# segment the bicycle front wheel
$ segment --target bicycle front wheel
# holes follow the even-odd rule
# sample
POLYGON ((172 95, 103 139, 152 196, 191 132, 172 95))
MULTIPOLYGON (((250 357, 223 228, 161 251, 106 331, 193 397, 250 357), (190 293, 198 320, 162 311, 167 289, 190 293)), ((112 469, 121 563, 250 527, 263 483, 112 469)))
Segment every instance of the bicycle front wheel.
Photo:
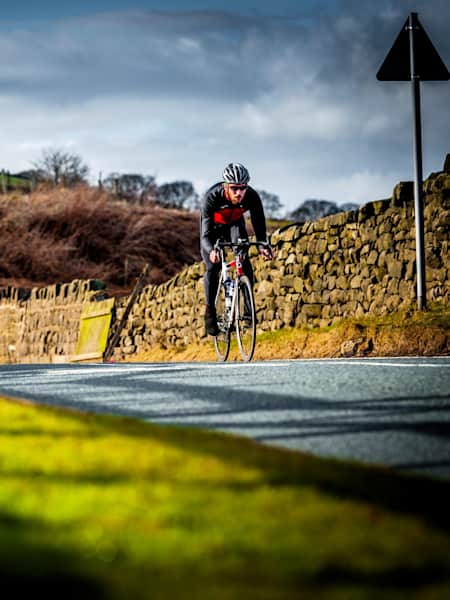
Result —
POLYGON ((225 362, 228 357, 230 349, 230 334, 229 321, 225 301, 225 290, 221 276, 220 278, 215 305, 217 317, 217 323, 219 331, 218 335, 214 337, 214 344, 218 362, 225 362))
POLYGON ((239 281, 238 290, 236 316, 236 328, 238 343, 241 355, 244 361, 249 362, 252 358, 254 353, 256 338, 256 318, 254 298, 251 283, 247 276, 242 276, 239 281))

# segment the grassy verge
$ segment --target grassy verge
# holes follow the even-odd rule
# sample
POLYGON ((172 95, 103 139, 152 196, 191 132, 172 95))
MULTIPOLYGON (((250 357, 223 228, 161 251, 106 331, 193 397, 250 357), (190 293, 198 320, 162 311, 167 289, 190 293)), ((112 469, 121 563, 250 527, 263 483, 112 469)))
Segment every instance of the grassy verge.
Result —
POLYGON ((405 598, 442 598, 450 595, 450 482, 402 476, 378 468, 315 458, 309 455, 264 447, 246 439, 184 428, 155 426, 130 419, 90 416, 0 399, 0 572, 3 591, 13 588, 15 598, 40 592, 51 598, 276 598, 405 598))
POLYGON ((10 189, 24 189, 29 191, 31 186, 31 181, 21 178, 9 175, 4 174, 0 174, 0 186, 6 185, 10 189))
MULTIPOLYGON (((441 305, 433 305, 426 311, 411 310, 392 313, 384 316, 342 320, 330 327, 320 328, 305 327, 295 328, 285 328, 275 331, 262 332, 258 335, 255 356, 255 360, 299 358, 329 358, 349 356, 449 355, 450 351, 450 307, 441 305)), ((211 338, 185 347, 167 347, 155 346, 126 359, 136 361, 169 361, 216 360, 211 338)), ((239 353, 235 343, 229 356, 231 360, 239 360, 239 353)))

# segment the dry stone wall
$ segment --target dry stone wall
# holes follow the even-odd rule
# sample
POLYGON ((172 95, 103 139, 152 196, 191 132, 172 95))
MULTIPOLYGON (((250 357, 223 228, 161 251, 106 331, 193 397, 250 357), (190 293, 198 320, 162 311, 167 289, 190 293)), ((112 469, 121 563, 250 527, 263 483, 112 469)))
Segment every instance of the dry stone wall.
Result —
MULTIPOLYGON (((414 204, 412 182, 397 184, 391 199, 368 203, 356 211, 334 215, 315 222, 294 225, 273 235, 272 240, 277 252, 275 260, 266 263, 260 256, 253 256, 258 325, 260 331, 303 325, 316 326, 328 325, 344 317, 382 314, 416 305, 414 204)), ((83 303, 105 296, 98 281, 76 281, 26 292, 10 288, 0 290, 0 362, 47 362, 65 360, 75 352, 83 303)), ((115 353, 115 358, 124 359, 155 344, 165 346, 183 346, 205 337, 204 324, 203 264, 197 263, 187 268, 165 284, 145 287, 134 306, 122 331, 115 353)), ((449 245, 450 215, 450 168, 431 175, 424 183, 424 202, 427 291, 427 300, 449 305, 450 301, 450 268, 449 245)), ((124 312, 128 298, 117 301, 110 334, 111 337, 124 312)))
MULTIPOLYGON (((276 260, 266 263, 258 255, 253 258, 258 325, 260 331, 303 325, 327 326, 342 318, 370 314, 378 315, 416 305, 416 285, 415 266, 416 260, 413 185, 410 181, 396 185, 391 199, 372 202, 355 211, 337 214, 314 222, 292 226, 273 235, 272 241, 277 250, 276 260)), ((130 316, 116 352, 116 358, 124 358, 155 344, 166 346, 183 346, 204 336, 203 264, 196 264, 188 268, 164 285, 146 287, 130 316)), ((430 175, 424 184, 424 201, 427 295, 429 301, 450 304, 450 268, 449 245, 450 215, 450 171, 430 175)), ((124 308, 118 306, 118 317, 124 308)))
POLYGON ((7 363, 22 362, 31 362, 35 363, 63 361, 74 355, 78 338, 81 311, 84 304, 98 297, 99 291, 104 285, 95 280, 83 281, 77 280, 66 284, 58 284, 43 288, 36 288, 28 292, 20 289, 6 288, 0 290, 0 362, 7 363))

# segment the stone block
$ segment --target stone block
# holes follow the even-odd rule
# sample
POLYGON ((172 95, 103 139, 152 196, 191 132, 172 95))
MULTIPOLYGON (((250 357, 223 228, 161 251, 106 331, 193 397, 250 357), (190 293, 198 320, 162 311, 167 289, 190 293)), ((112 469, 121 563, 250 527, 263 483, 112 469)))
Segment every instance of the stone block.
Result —
POLYGON ((339 289, 345 290, 349 288, 349 285, 348 278, 342 275, 336 278, 336 287, 339 289))
POLYGON ((304 283, 302 278, 300 277, 294 277, 293 280, 293 289, 298 293, 302 293, 304 289, 304 283))
POLYGON ((353 289, 360 289, 362 284, 363 279, 362 278, 360 275, 355 275, 357 276, 352 277, 350 281, 350 288, 353 289))
POLYGON ((377 241, 376 246, 378 250, 392 251, 394 245, 394 241, 393 234, 391 233, 385 233, 380 236, 379 236, 377 241))
POLYGON ((380 215, 384 213, 389 207, 390 200, 388 199, 386 200, 379 200, 375 201, 372 203, 373 207, 373 214, 376 215, 380 215))
POLYGON ((388 274, 392 277, 398 279, 402 278, 403 273, 404 269, 404 262, 394 259, 389 254, 386 258, 386 266, 388 274))
POLYGON ((378 237, 378 233, 374 223, 367 225, 365 222, 364 227, 360 227, 360 240, 362 244, 369 243, 373 243, 377 241, 378 237))
POLYGON ((401 206, 406 203, 414 203, 414 183, 411 181, 407 181, 398 183, 394 188, 392 197, 391 201, 394 206, 401 206))
POLYGON ((302 299, 303 299, 305 303, 314 304, 321 304, 322 302, 322 292, 309 292, 311 293, 304 294, 302 295, 302 299))
POLYGON ((287 257, 285 261, 285 265, 289 265, 294 264, 297 262, 297 257, 295 253, 296 252, 291 252, 287 257))
POLYGON ((398 293, 399 287, 399 280, 395 278, 391 278, 388 283, 386 290, 386 295, 395 295, 398 293))
POLYGON ((256 284, 255 285, 255 295, 259 298, 266 298, 274 295, 274 286, 272 282, 265 280, 263 280, 256 284))
POLYGON ((331 290, 335 289, 336 285, 336 280, 337 280, 336 276, 328 275, 326 279, 328 289, 331 290))
POLYGON ((338 289, 334 289, 330 291, 330 300, 331 304, 336 305, 341 304, 346 301, 347 296, 346 292, 344 290, 338 289))
POLYGON ((322 305, 320 304, 304 304, 301 308, 301 314, 305 316, 308 320, 311 319, 320 318, 322 311, 322 305))
POLYGON ((412 298, 414 295, 414 284, 412 281, 408 281, 402 280, 399 284, 399 295, 402 300, 412 298))
POLYGON ((413 280, 416 276, 416 264, 415 260, 410 260, 406 265, 404 277, 407 280, 413 280))
POLYGON ((351 218, 350 213, 342 212, 327 217, 327 223, 328 227, 341 227, 345 225, 351 218))
POLYGON ((444 161, 443 170, 445 173, 449 173, 450 175, 450 154, 447 154, 444 161))

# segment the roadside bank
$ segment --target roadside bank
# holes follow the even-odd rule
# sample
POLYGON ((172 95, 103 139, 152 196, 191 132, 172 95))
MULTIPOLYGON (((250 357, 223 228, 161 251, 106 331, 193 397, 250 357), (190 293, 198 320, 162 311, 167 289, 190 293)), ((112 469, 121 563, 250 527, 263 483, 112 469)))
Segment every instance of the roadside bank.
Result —
MULTIPOLYGON (((261 333, 257 338, 254 360, 262 360, 298 358, 317 358, 403 356, 437 356, 450 354, 450 307, 435 304, 426 311, 409 310, 392 313, 384 316, 353 319, 345 319, 329 327, 296 327, 261 333)), ((155 345, 147 350, 128 357, 127 361, 137 362, 208 361, 216 361, 212 338, 182 347, 167 346, 163 344, 155 345)), ((234 342, 229 360, 239 360, 237 347, 234 342)))

